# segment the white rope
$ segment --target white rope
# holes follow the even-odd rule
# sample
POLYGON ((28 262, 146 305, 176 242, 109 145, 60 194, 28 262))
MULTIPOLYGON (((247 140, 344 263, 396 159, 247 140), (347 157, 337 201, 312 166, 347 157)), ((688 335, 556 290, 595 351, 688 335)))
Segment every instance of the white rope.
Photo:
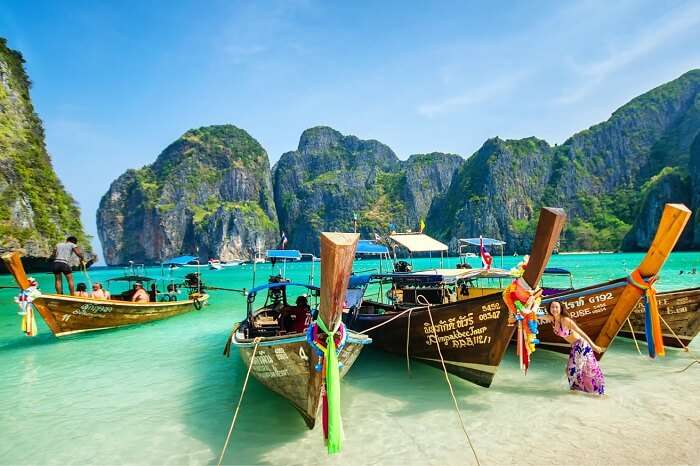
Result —
POLYGON ((689 352, 689 348, 684 344, 674 331, 662 316, 659 313, 660 320, 665 324, 668 329, 673 335, 682 347, 684 352, 689 352))
POLYGON ((259 343, 261 339, 260 337, 256 337, 254 340, 255 345, 251 357, 250 362, 244 382, 241 393, 227 436, 225 443, 218 461, 217 466, 221 466, 223 458, 227 449, 234 427, 240 408, 246 389, 249 378, 259 343))
POLYGON ((409 308, 403 311, 389 319, 379 324, 364 330, 356 333, 362 334, 365 334, 378 328, 381 327, 398 318, 405 314, 417 309, 421 309, 425 306, 418 306, 410 308, 409 308))
POLYGON ((433 319, 429 304, 423 295, 418 295, 417 301, 423 300, 427 306, 427 310, 431 324, 431 328, 435 337, 435 342, 440 358, 446 381, 448 385, 460 422, 461 426, 478 466, 480 466, 480 462, 464 423, 454 391, 449 378, 445 363, 440 347, 437 334, 435 328, 433 319))
POLYGON ((406 347, 406 354, 407 370, 410 376, 411 371, 410 362, 409 349, 410 333, 411 317, 411 313, 412 309, 409 309, 409 311, 407 321, 406 347))
POLYGON ((635 333, 630 320, 628 316, 627 320, 628 326, 629 324, 631 334, 637 350, 640 356, 642 353, 639 347, 639 345, 636 338, 635 333))

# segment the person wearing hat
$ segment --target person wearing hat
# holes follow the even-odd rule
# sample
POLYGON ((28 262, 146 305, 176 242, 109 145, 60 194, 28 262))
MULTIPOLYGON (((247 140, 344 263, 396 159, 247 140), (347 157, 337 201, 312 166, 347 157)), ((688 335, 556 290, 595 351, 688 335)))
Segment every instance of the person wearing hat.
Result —
POLYGON ((134 285, 134 292, 131 301, 134 302, 151 302, 148 293, 144 290, 142 282, 136 282, 134 285))

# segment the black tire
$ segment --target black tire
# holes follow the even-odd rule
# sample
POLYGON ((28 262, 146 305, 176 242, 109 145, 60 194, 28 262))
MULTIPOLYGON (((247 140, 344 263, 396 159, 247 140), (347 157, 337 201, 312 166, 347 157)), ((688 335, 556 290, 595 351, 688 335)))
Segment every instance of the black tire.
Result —
POLYGON ((197 310, 201 310, 202 306, 202 302, 198 299, 196 297, 193 301, 193 305, 196 311, 197 310))

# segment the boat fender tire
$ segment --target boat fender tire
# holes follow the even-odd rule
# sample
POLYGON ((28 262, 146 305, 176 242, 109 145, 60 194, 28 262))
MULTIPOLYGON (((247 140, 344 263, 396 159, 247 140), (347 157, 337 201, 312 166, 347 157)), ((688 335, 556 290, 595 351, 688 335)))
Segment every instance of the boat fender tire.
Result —
POLYGON ((194 308, 197 310, 201 310, 202 307, 202 303, 198 298, 194 298, 193 303, 194 308))

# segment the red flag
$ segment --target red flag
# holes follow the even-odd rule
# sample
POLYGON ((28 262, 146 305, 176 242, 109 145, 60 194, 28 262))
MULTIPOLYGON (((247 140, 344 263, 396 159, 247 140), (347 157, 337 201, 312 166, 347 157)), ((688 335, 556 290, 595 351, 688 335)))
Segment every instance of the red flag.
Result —
POLYGON ((480 253, 482 261, 483 267, 487 270, 489 270, 491 266, 493 259, 493 258, 489 252, 485 249, 483 242, 483 238, 484 237, 480 236, 480 253))

